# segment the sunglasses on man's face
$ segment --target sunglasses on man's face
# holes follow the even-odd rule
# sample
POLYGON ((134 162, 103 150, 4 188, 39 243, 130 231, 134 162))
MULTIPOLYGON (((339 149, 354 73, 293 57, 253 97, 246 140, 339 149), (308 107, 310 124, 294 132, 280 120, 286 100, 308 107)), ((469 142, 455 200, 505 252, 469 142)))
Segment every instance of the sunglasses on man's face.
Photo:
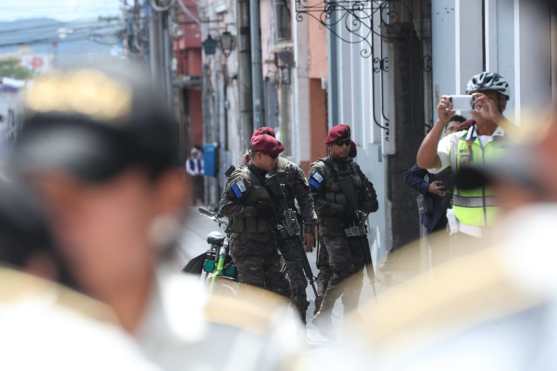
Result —
POLYGON ((347 146, 351 145, 351 140, 343 140, 335 142, 336 145, 341 146, 347 145, 347 146))
POLYGON ((260 153, 264 156, 269 157, 274 160, 276 160, 277 159, 279 155, 271 154, 262 152, 258 152, 260 153))

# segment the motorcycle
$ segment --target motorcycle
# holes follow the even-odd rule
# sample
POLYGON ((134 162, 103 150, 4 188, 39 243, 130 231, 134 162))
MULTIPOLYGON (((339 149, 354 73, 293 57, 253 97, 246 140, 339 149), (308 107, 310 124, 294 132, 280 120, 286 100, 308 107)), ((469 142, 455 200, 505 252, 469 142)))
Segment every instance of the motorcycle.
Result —
POLYGON ((182 272, 199 275, 201 279, 207 282, 212 289, 216 282, 222 279, 230 281, 237 282, 237 270, 230 255, 227 235, 220 230, 226 230, 227 223, 215 212, 201 207, 197 211, 218 224, 219 230, 210 232, 207 236, 207 241, 209 248, 207 251, 190 260, 184 268, 182 272))

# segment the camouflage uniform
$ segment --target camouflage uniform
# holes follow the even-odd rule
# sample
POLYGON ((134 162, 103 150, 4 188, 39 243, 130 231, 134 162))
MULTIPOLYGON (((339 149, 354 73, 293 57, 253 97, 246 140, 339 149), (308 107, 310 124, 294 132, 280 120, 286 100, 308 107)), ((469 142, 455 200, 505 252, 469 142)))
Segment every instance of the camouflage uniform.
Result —
MULTIPOLYGON (((279 249, 286 263, 287 275, 290 284, 292 300, 300 313, 301 319, 305 322, 308 303, 306 292, 307 284, 306 274, 304 272, 304 264, 307 260, 303 244, 302 230, 299 226, 298 218, 301 216, 304 232, 314 232, 314 208, 308 184, 302 169, 294 163, 283 157, 279 157, 277 167, 275 171, 267 175, 266 184, 278 208, 283 215, 285 210, 289 210, 293 212, 291 228, 284 228, 279 231, 279 249)), ((278 220, 279 224, 285 224, 285 220, 278 220)))
POLYGON ((371 260, 365 227, 363 222, 369 213, 376 211, 378 207, 376 194, 372 185, 356 163, 351 158, 345 159, 324 158, 314 163, 311 168, 309 181, 315 203, 319 224, 319 235, 320 241, 328 256, 331 276, 328 282, 320 282, 326 288, 321 311, 329 312, 338 298, 342 296, 342 300, 346 311, 357 309, 363 278, 363 268, 367 265, 371 266, 371 260), (355 276, 350 285, 342 285, 349 276, 355 276), (348 189, 352 193, 347 195, 348 189))
POLYGON ((221 202, 221 214, 229 218, 230 246, 231 256, 238 270, 238 278, 240 282, 267 289, 285 296, 289 296, 289 286, 281 270, 281 261, 278 252, 275 237, 274 205, 269 193, 264 186, 266 172, 252 165, 248 165, 235 170, 228 179, 221 202))

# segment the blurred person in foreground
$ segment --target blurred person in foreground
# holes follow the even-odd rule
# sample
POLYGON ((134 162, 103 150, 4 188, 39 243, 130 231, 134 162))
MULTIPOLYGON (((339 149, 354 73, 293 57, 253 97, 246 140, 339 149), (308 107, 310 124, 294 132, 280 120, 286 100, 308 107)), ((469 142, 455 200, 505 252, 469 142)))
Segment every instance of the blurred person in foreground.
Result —
MULTIPOLYGON (((455 113, 449 97, 443 95, 437 107, 438 119, 431 131, 424 139, 417 153, 417 165, 431 173, 436 174, 447 168, 455 172, 465 164, 479 164, 499 156, 502 150, 504 133, 503 127, 506 121, 504 114, 510 94, 509 84, 500 74, 491 72, 483 72, 473 76, 467 85, 466 93, 473 96, 473 107, 472 116, 475 123, 465 132, 454 133, 440 139, 444 128, 455 113)), ((476 238, 480 238, 484 235, 485 229, 493 224, 496 211, 494 195, 491 189, 481 188, 466 191, 455 188, 453 192, 451 213, 448 214, 450 234, 456 237, 469 236, 476 238)))
POLYGON ((173 248, 179 234, 189 189, 184 187, 183 169, 178 158, 177 125, 151 82, 141 77, 149 74, 135 66, 109 62, 102 68, 79 66, 49 73, 36 79, 24 94, 22 126, 12 155, 12 166, 30 184, 40 197, 52 221, 54 235, 60 242, 59 253, 67 262, 73 276, 83 292, 111 307, 124 329, 134 336, 148 358, 166 369, 181 370, 213 370, 231 367, 238 369, 278 369, 300 349, 298 323, 280 300, 257 291, 239 288, 238 298, 216 294, 211 295, 197 278, 181 274, 172 263, 173 248))
POLYGON ((68 275, 66 264, 57 252, 44 213, 33 195, 21 183, 0 181, 0 328, 1 368, 7 370, 26 370, 35 369, 70 370, 80 369, 85 370, 113 369, 130 370, 158 370, 143 358, 135 342, 120 329, 111 311, 104 305, 74 291, 46 280, 56 279, 75 288, 75 284, 68 275))

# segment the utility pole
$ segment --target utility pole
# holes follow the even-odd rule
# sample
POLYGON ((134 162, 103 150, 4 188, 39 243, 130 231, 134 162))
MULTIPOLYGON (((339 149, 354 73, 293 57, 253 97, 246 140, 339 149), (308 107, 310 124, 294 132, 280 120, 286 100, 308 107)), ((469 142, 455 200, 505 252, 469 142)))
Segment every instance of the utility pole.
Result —
MULTIPOLYGON (((172 5, 172 1, 152 0, 149 4, 149 32, 150 52, 149 56, 150 62, 150 68, 153 79, 160 87, 162 96, 170 112, 176 115, 175 106, 175 95, 173 83, 173 76, 172 65, 173 55, 172 40, 170 32, 172 5)), ((181 122, 176 129, 177 133, 176 139, 179 150, 178 156, 182 159, 185 153, 184 142, 184 130, 181 122)))
POLYGON ((250 13, 249 0, 239 0, 237 4, 237 20, 239 32, 238 43, 238 71, 239 91, 240 115, 240 132, 242 140, 242 147, 247 148, 248 144, 245 138, 249 138, 254 129, 252 93, 252 78, 250 28, 250 13))
POLYGON ((163 74, 165 82, 165 87, 166 95, 169 105, 172 109, 174 106, 174 98, 173 75, 172 63, 173 59, 173 49, 171 33, 170 29, 171 23, 171 11, 170 9, 164 12, 163 11, 162 26, 163 33, 162 35, 164 59, 163 70, 163 74))
POLYGON ((172 52, 169 28, 169 10, 158 10, 151 7, 150 11, 149 26, 150 54, 150 68, 153 78, 161 87, 166 100, 171 107, 173 100, 173 92, 171 71, 172 57, 172 52))
POLYGON ((250 0, 250 23, 251 45, 251 62, 253 112, 253 125, 255 129, 263 126, 264 116, 265 116, 264 107, 263 77, 262 64, 261 36, 260 23, 260 0, 250 0))

